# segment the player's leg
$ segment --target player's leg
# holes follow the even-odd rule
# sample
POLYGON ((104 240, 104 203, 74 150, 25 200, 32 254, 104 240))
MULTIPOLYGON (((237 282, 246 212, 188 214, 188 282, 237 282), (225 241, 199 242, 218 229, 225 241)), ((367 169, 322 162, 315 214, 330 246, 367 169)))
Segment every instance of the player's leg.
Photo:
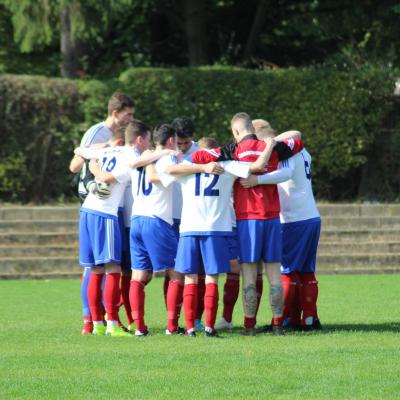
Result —
POLYGON ((180 313, 182 306, 183 300, 184 280, 184 276, 173 269, 169 269, 167 272, 169 276, 170 280, 168 288, 167 297, 167 329, 166 333, 171 334, 178 333, 178 326, 180 313))
POLYGON ((229 243, 230 271, 226 274, 226 281, 224 286, 223 303, 223 309, 222 318, 216 323, 215 328, 218 330, 231 329, 233 328, 232 319, 233 311, 239 295, 240 281, 240 268, 238 260, 239 252, 236 228, 234 228, 232 237, 228 237, 227 239, 229 243))
POLYGON ((150 258, 142 237, 142 233, 144 222, 144 217, 135 217, 131 219, 130 246, 132 270, 132 275, 129 295, 132 319, 135 325, 135 336, 146 336, 149 332, 144 320, 145 310, 145 286, 149 283, 152 278, 152 270, 150 258))
POLYGON ((283 326, 286 328, 290 328, 295 329, 296 327, 295 317, 298 304, 298 291, 301 284, 299 276, 297 272, 290 272, 288 273, 282 273, 281 275, 283 290, 284 301, 283 308, 283 326))
POLYGON ((196 330, 202 330, 204 329, 204 325, 202 321, 202 318, 204 310, 205 285, 205 282, 206 276, 204 272, 204 267, 202 264, 201 267, 200 271, 198 275, 198 302, 196 314, 195 327, 196 330))
POLYGON ((272 314, 272 331, 276 334, 282 334, 282 327, 283 303, 284 299, 283 294, 283 290, 280 267, 282 252, 282 233, 279 218, 276 218, 264 221, 264 245, 262 257, 265 263, 264 271, 268 279, 270 288, 269 293, 270 303, 272 314))
POLYGON ((263 278, 264 264, 262 260, 259 260, 257 264, 257 271, 256 286, 257 300, 256 317, 257 319, 257 316, 261 300, 263 291, 263 278))
POLYGON ((239 254, 240 264, 243 280, 243 286, 242 290, 243 296, 244 321, 245 335, 255 336, 255 331, 257 304, 257 292, 256 288, 257 272, 257 262, 261 259, 263 246, 264 234, 264 220, 238 220, 237 225, 239 248, 239 254))
POLYGON ((91 317, 88 298, 88 293, 87 295, 89 281, 90 277, 90 267, 85 267, 83 271, 81 282, 81 293, 80 291, 81 296, 83 312, 82 311, 83 317, 83 328, 81 334, 86 335, 92 333, 93 327, 92 317, 91 317))
POLYGON ((218 308, 219 295, 218 288, 218 274, 210 275, 206 275, 205 285, 206 287, 204 300, 205 310, 205 328, 204 328, 206 336, 215 336, 215 322, 217 314, 218 308))
POLYGON ((129 244, 130 236, 130 227, 124 229, 124 247, 122 251, 121 264, 121 278, 120 287, 121 291, 120 304, 124 306, 127 322, 128 327, 129 331, 133 322, 131 314, 130 299, 129 301, 130 284, 132 276, 131 263, 130 248, 129 244))
POLYGON ((176 257, 175 272, 185 276, 185 283, 183 293, 183 300, 185 316, 186 329, 188 336, 194 336, 195 322, 198 300, 198 274, 200 270, 201 260, 201 254, 197 237, 193 236, 183 236, 179 239, 176 257))

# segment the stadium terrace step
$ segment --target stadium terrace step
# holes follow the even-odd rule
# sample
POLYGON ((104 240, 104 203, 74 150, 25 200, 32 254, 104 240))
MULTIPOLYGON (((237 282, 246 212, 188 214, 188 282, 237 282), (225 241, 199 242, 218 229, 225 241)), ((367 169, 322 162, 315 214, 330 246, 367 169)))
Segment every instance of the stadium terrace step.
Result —
POLYGON ((317 271, 318 275, 346 274, 387 274, 400 273, 400 265, 386 265, 382 266, 370 265, 359 266, 356 268, 352 266, 345 266, 337 264, 317 264, 317 271))
POLYGON ((19 274, 54 274, 58 273, 65 274, 74 273, 72 274, 82 273, 82 269, 79 265, 77 255, 73 257, 69 256, 70 257, 0 257, 0 263, 1 267, 0 272, 0 276, 4 275, 19 274))
POLYGON ((355 217, 396 216, 400 216, 400 204, 333 204, 319 203, 317 205, 322 217, 340 217, 351 216, 355 217))
POLYGON ((364 229, 389 229, 400 230, 400 216, 370 217, 372 216, 366 217, 361 216, 359 217, 348 216, 346 217, 323 217, 322 222, 324 228, 341 228, 364 229))
POLYGON ((389 241, 393 241, 400 240, 400 230, 396 230, 390 229, 391 230, 371 229, 360 229, 362 230, 354 229, 346 229, 332 228, 328 229, 323 226, 322 227, 320 239, 320 243, 325 242, 342 242, 358 240, 360 242, 364 242, 366 241, 371 242, 388 240, 389 241))
POLYGON ((317 265, 329 265, 336 264, 346 268, 350 267, 356 269, 359 267, 374 266, 374 267, 379 266, 385 267, 386 266, 400 266, 400 253, 376 253, 370 254, 360 253, 346 254, 340 253, 334 254, 322 253, 318 252, 317 259, 317 265))
POLYGON ((61 244, 67 244, 71 245, 74 244, 78 247, 78 233, 76 228, 76 231, 68 232, 20 232, 0 233, 0 243, 3 245, 15 245, 19 244, 24 245, 35 245, 39 246, 61 244))
POLYGON ((23 246, 19 245, 7 246, 0 245, 0 259, 3 257, 18 257, 22 255, 22 254, 28 257, 55 257, 53 256, 63 257, 61 256, 69 257, 72 255, 78 255, 79 250, 77 244, 71 245, 50 245, 46 246, 28 245, 23 246))
POLYGON ((13 221, 0 221, 0 233, 8 232, 12 233, 17 232, 54 232, 77 231, 77 221, 73 220, 26 220, 28 221, 20 220, 13 221))
POLYGON ((383 241, 377 242, 373 241, 369 242, 368 241, 362 242, 357 241, 341 242, 328 242, 320 241, 318 248, 319 253, 329 253, 336 254, 340 253, 345 254, 364 253, 362 254, 383 253, 400 253, 400 240, 398 241, 383 241))
POLYGON ((0 221, 31 220, 77 220, 79 217, 79 208, 76 204, 76 206, 36 206, 32 207, 26 206, 12 207, 0 207, 0 221))

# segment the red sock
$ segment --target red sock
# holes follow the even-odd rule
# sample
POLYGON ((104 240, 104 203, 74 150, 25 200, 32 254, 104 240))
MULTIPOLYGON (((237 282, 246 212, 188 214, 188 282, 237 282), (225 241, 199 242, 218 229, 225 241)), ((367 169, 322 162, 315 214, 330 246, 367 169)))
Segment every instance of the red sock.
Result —
POLYGON ((244 320, 244 325, 245 329, 251 329, 255 327, 256 323, 256 317, 246 317, 245 315, 244 320))
POLYGON ((124 305, 127 321, 128 325, 131 325, 133 322, 131 314, 130 300, 129 299, 130 285, 131 277, 129 276, 122 275, 121 278, 121 298, 120 302, 124 305))
POLYGON ((318 283, 314 273, 300 273, 300 279, 302 284, 301 289, 301 304, 303 312, 303 320, 302 318, 303 324, 307 317, 311 317, 316 318, 317 316, 317 309, 316 305, 318 296, 318 283))
POLYGON ((198 283, 184 285, 183 298, 184 309, 186 328, 188 330, 193 329, 195 325, 195 320, 197 308, 198 296, 198 283))
POLYGON ((183 285, 179 281, 175 280, 170 280, 169 283, 167 297, 167 310, 168 330, 171 332, 175 332, 178 327, 178 318, 180 310, 182 303, 183 285))
POLYGON ((167 275, 165 275, 164 280, 163 290, 164 296, 165 306, 167 310, 167 298, 168 288, 170 280, 169 276, 167 275))
POLYGON ((102 301, 102 282, 104 274, 96 274, 92 272, 90 275, 88 287, 88 299, 90 311, 93 321, 103 321, 104 317, 102 301))
POLYGON ((256 286, 257 304, 255 318, 257 318, 258 311, 261 300, 262 295, 263 291, 263 276, 262 274, 258 274, 257 277, 256 282, 256 286))
POLYGON ((141 282, 136 280, 131 280, 130 291, 130 303, 132 314, 132 320, 134 321, 136 329, 142 332, 147 332, 147 327, 144 322, 144 313, 145 293, 144 289, 145 285, 141 282))
POLYGON ((205 275, 199 275, 198 278, 198 302, 196 314, 196 319, 201 320, 204 310, 205 284, 205 275))
POLYGON ((284 294, 283 315, 282 317, 284 320, 293 314, 294 304, 295 304, 296 288, 299 281, 298 273, 293 272, 288 274, 281 274, 282 283, 284 294))
POLYGON ((239 292, 240 279, 239 274, 228 273, 226 282, 224 286, 224 294, 223 301, 224 305, 223 312, 223 317, 226 321, 231 322, 232 320, 232 316, 234 307, 238 298, 239 292))
POLYGON ((204 307, 205 309, 205 326, 209 328, 214 328, 218 307, 219 294, 218 293, 218 285, 214 283, 207 283, 205 286, 204 307))
POLYGON ((120 296, 120 281, 121 273, 106 273, 106 277, 104 289, 104 298, 105 306, 107 314, 107 319, 111 321, 119 321, 118 311, 118 307, 120 296))
POLYGON ((289 320, 290 324, 295 325, 300 325, 301 323, 301 315, 302 311, 301 304, 301 288, 302 286, 299 275, 298 273, 298 279, 296 283, 295 289, 295 293, 293 302, 293 306, 291 311, 289 315, 289 320))

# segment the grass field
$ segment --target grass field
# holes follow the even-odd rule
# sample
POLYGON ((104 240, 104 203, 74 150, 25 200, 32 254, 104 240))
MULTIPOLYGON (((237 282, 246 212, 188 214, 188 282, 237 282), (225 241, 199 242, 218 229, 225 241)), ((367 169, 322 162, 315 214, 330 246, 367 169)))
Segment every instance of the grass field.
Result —
MULTIPOLYGON (((319 314, 325 329, 321 332, 289 334, 279 337, 263 334, 253 338, 240 336, 240 328, 220 339, 199 337, 167 337, 163 334, 165 317, 162 295, 162 281, 156 278, 147 289, 147 321, 153 335, 146 338, 83 337, 79 334, 81 326, 79 294, 79 282, 68 280, 42 281, 0 281, 0 305, 2 312, 2 323, 0 327, 0 399, 100 399, 217 399, 221 398, 240 399, 336 399, 396 399, 400 398, 400 275, 371 275, 367 276, 320 276, 319 314)), ((263 324, 271 317, 264 297, 258 320, 263 324)), ((241 322, 241 304, 237 305, 234 321, 239 328, 241 322)))

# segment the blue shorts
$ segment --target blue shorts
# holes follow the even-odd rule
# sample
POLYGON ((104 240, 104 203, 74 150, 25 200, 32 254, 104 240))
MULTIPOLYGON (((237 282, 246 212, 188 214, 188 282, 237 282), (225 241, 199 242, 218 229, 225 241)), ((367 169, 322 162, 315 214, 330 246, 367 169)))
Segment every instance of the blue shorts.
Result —
POLYGON ((239 244, 239 263, 256 263, 261 259, 265 262, 281 262, 282 240, 281 226, 279 218, 273 218, 275 219, 261 220, 237 220, 237 228, 239 244))
POLYGON ((227 236, 228 248, 230 260, 237 260, 239 257, 239 250, 238 243, 237 230, 236 228, 232 228, 233 236, 227 236))
POLYGON ((177 246, 177 239, 173 227, 166 222, 159 218, 140 216, 133 216, 131 220, 130 243, 132 270, 139 270, 160 271, 170 269, 174 269, 177 246))
POLYGON ((204 264, 204 270, 207 275, 212 275, 230 272, 230 257, 228 249, 229 246, 227 237, 223 236, 184 236, 179 239, 176 261, 175 270, 180 273, 185 274, 198 274, 202 273, 202 267, 204 264))
POLYGON ((174 217, 173 222, 173 227, 175 234, 177 238, 177 240, 179 240, 180 230, 180 226, 181 220, 179 219, 175 219, 174 217))
POLYGON ((107 214, 99 212, 81 209, 80 213, 79 230, 79 257, 80 265, 84 267, 91 267, 108 263, 114 263, 120 265, 121 261, 121 235, 117 217, 107 214))
POLYGON ((304 273, 315 272, 317 248, 320 234, 321 224, 320 218, 315 218, 302 221, 282 224, 282 231, 283 245, 282 250, 281 273, 284 274, 288 274, 292 272, 302 272, 304 273))
POLYGON ((123 241, 122 251, 121 258, 121 269, 126 270, 131 270, 131 264, 130 241, 130 227, 124 227, 123 234, 122 233, 123 241))

